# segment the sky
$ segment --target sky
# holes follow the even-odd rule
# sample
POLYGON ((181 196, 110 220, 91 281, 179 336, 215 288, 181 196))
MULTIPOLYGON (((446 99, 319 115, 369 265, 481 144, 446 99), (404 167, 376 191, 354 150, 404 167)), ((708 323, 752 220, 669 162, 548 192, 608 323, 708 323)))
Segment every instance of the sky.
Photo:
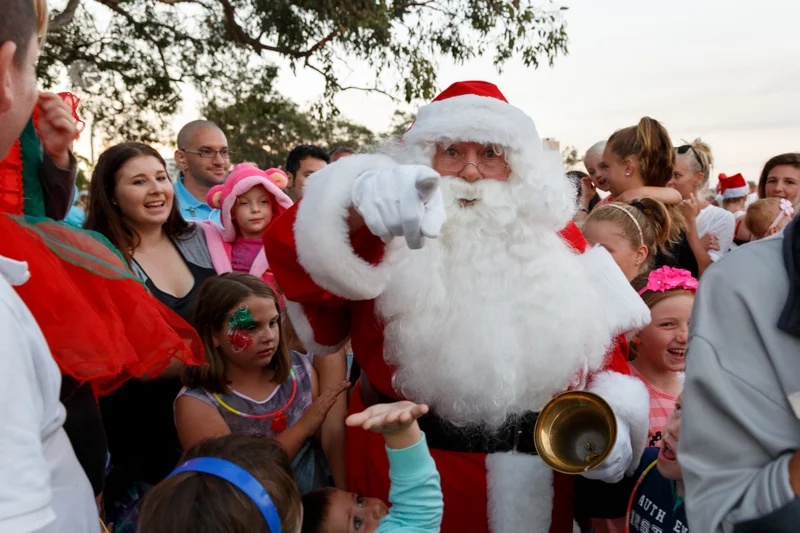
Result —
MULTIPOLYGON (((553 67, 528 68, 517 61, 510 61, 499 75, 488 56, 459 66, 442 59, 439 64, 438 83, 440 90, 458 80, 481 79, 497 84, 509 101, 534 118, 540 137, 556 138, 563 146, 575 146, 581 152, 598 140, 606 139, 614 130, 635 124, 646 114, 664 123, 677 146, 698 136, 711 145, 716 162, 711 181, 714 185, 717 173, 741 173, 749 180, 757 180, 763 163, 773 155, 800 149, 800 0, 762 0, 754 3, 737 0, 672 0, 664 3, 647 0, 561 0, 556 4, 570 7, 565 13, 569 43, 569 55, 557 58, 553 67)), ((378 132, 387 130, 397 104, 382 95, 351 91, 340 94, 335 102, 345 116, 378 132)), ((313 103, 322 95, 323 82, 315 72, 300 71, 295 75, 283 68, 276 88, 302 105, 313 103)), ((175 128, 197 117, 198 97, 190 93, 175 121, 175 128)), ((370 78, 370 72, 356 64, 339 68, 347 83, 366 83, 370 78)), ((403 106, 408 111, 417 105, 403 106)))

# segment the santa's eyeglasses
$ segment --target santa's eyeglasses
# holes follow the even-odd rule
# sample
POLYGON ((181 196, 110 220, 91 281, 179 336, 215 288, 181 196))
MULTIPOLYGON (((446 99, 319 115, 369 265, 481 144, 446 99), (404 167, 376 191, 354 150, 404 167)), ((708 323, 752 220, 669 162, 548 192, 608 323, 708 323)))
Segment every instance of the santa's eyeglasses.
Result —
POLYGON ((479 150, 476 161, 467 160, 466 154, 461 150, 455 147, 449 147, 440 155, 434 158, 439 171, 457 176, 469 164, 475 165, 479 171, 483 176, 488 178, 502 176, 509 167, 503 156, 491 147, 479 150))

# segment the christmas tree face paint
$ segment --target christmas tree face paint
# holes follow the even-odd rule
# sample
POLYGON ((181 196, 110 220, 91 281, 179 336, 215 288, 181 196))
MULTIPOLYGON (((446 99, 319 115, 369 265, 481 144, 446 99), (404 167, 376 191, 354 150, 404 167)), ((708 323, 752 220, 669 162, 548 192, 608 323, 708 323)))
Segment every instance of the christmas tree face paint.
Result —
POLYGON ((228 339, 234 352, 239 353, 251 347, 254 341, 250 332, 255 328, 256 324, 247 306, 243 306, 230 316, 228 323, 229 327, 228 334, 228 339))

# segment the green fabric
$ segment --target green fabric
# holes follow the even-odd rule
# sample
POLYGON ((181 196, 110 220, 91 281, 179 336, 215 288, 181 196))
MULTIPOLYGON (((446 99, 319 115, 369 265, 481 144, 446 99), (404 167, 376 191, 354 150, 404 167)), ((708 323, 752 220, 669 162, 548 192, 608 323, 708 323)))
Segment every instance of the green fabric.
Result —
POLYGON ((24 214, 36 217, 45 217, 45 210, 44 195, 40 180, 40 171, 43 161, 41 146, 34 125, 32 117, 20 137, 22 169, 22 179, 24 199, 24 214))

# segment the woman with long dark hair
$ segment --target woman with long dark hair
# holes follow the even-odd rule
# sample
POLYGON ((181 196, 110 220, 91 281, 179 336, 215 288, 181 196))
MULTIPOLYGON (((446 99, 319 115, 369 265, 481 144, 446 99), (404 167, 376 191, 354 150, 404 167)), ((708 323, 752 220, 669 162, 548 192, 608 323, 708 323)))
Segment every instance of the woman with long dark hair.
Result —
MULTIPOLYGON (((191 321, 196 296, 203 281, 215 275, 202 229, 184 221, 178 210, 164 160, 153 148, 141 143, 130 142, 114 146, 100 156, 90 185, 90 206, 85 227, 101 233, 119 249, 126 263, 157 299, 186 320, 191 321)), ((135 524, 138 513, 138 500, 153 486, 166 477, 175 466, 181 454, 172 414, 172 404, 181 387, 180 374, 182 363, 173 359, 173 364, 152 380, 130 380, 116 391, 100 400, 112 463, 105 490, 106 509, 110 519, 120 528, 135 524)))

